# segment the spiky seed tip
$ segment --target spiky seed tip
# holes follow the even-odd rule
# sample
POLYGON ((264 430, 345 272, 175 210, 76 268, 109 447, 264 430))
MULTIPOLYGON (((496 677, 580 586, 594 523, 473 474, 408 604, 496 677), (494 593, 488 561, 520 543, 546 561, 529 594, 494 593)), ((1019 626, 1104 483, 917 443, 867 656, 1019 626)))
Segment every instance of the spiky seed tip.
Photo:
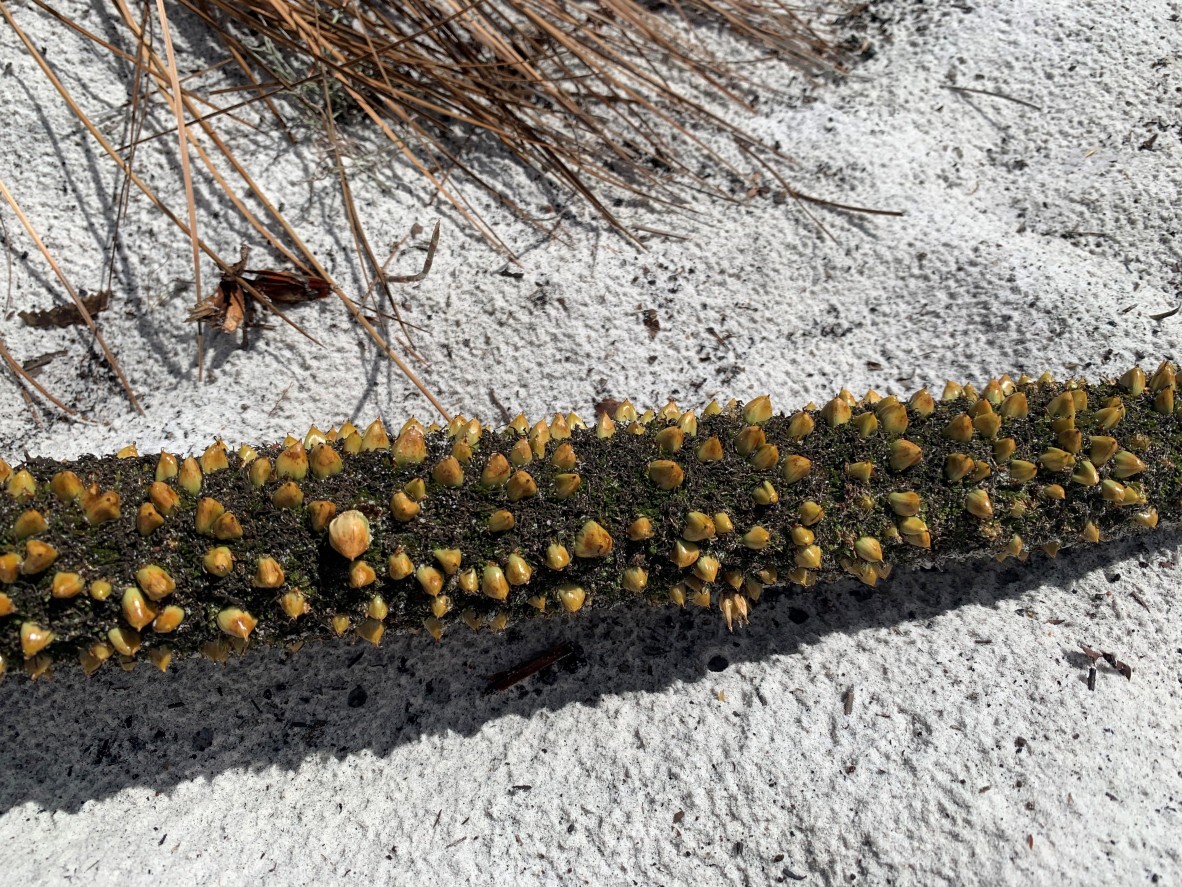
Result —
POLYGON ((243 530, 236 516, 232 512, 227 512, 218 517, 214 524, 212 530, 213 537, 220 541, 234 541, 242 538, 243 530))
POLYGON ((51 579, 51 596, 57 599, 66 599, 75 597, 83 591, 85 587, 84 579, 78 573, 57 571, 51 579))
POLYGON ((1119 479, 1127 479, 1145 471, 1147 467, 1146 463, 1133 453, 1126 450, 1121 450, 1115 454, 1113 461, 1112 476, 1119 479))
POLYGON ((1101 430, 1110 430, 1116 427, 1124 416, 1125 412, 1123 406, 1119 407, 1108 407, 1098 410, 1093 416, 1093 423, 1095 427, 1101 430))
POLYGON ((734 532, 734 525, 729 515, 725 512, 718 512, 712 517, 717 535, 724 536, 734 532))
POLYGON ((909 423, 906 408, 895 399, 891 398, 880 403, 876 409, 878 421, 884 433, 893 436, 904 433, 908 427, 909 423))
POLYGON ((659 489, 668 491, 676 488, 681 485, 684 480, 684 471, 678 463, 670 460, 657 460, 649 463, 647 471, 648 477, 659 489))
POLYGON ((762 428, 757 425, 749 425, 735 436, 735 452, 744 457, 748 457, 767 442, 767 436, 762 428))
POLYGON ((509 510, 501 509, 494 512, 488 519, 486 523, 487 528, 490 532, 497 533, 508 531, 514 527, 516 522, 513 515, 509 510))
POLYGON ((856 415, 853 419, 852 422, 860 438, 867 439, 871 437, 877 432, 879 425, 877 418, 873 412, 867 412, 856 415))
POLYGON ((154 475, 154 479, 159 482, 171 480, 177 476, 179 467, 176 457, 166 452, 161 452, 158 458, 154 475))
MULTIPOLYGON (((385 450, 390 449, 390 440, 381 419, 375 419, 366 429, 361 438, 361 451, 365 452, 385 450)), ((415 427, 408 422, 406 427, 415 427)))
POLYGON ((20 628, 20 638, 23 655, 27 660, 45 649, 56 638, 53 632, 31 621, 25 621, 20 628))
POLYGON ((1156 508, 1151 507, 1142 511, 1136 512, 1132 516, 1134 522, 1141 526, 1149 529, 1153 529, 1157 527, 1159 520, 1159 516, 1156 508))
POLYGON ((616 431, 616 424, 606 412, 599 412, 595 425, 595 432, 598 439, 607 439, 612 437, 616 431))
POLYGON ((252 462, 248 469, 248 475, 251 485, 256 489, 261 489, 271 478, 273 471, 273 467, 270 459, 263 457, 252 462))
POLYGON ((362 560, 358 560, 351 563, 348 570, 349 584, 350 588, 362 588, 367 587, 377 581, 377 574, 373 567, 367 562, 362 560))
POLYGON ((888 501, 895 514, 906 517, 916 515, 922 505, 922 498, 913 491, 899 491, 888 494, 888 501))
POLYGON ((798 549, 795 553, 794 558, 796 565, 801 568, 813 570, 821 568, 822 562, 822 551, 819 545, 813 544, 798 549))
POLYGON ((925 388, 914 392, 908 402, 908 406, 915 415, 920 418, 926 418, 934 412, 935 408, 935 402, 930 392, 925 388))
POLYGON ((78 475, 71 471, 66 470, 55 473, 50 482, 50 488, 53 493, 60 501, 67 502, 73 501, 83 493, 84 486, 78 475))
POLYGON ((1083 460, 1077 464, 1071 479, 1076 483, 1085 486, 1094 486, 1099 483, 1100 479, 1097 471, 1093 464, 1087 460, 1083 460))
POLYGON ((202 565, 205 572, 215 577, 222 578, 230 574, 233 568, 233 558, 231 550, 226 546, 211 547, 203 554, 202 565))
POLYGON ((512 586, 521 586, 527 584, 532 577, 532 567, 519 553, 513 553, 508 557, 504 571, 506 578, 512 586))
POLYGON ((671 561, 680 569, 686 569, 695 563, 700 555, 700 549, 697 544, 680 538, 675 541, 669 556, 671 561))
POLYGON ((333 447, 327 443, 321 442, 313 447, 309 456, 309 466, 314 476, 321 479, 337 475, 343 470, 343 461, 333 447))
POLYGON ((116 451, 115 456, 118 459, 128 459, 137 458, 139 454, 136 445, 133 443, 125 446, 116 451))
POLYGON ((305 479, 309 468, 308 455, 301 443, 296 442, 283 451, 276 459, 275 468, 275 474, 280 478, 286 478, 296 481, 301 481, 305 479))
POLYGON ((1016 392, 1011 394, 1000 404, 999 411, 1000 415, 1004 418, 1011 419, 1023 419, 1027 417, 1029 412, 1029 408, 1027 396, 1024 392, 1016 392))
POLYGON ((489 563, 484 567, 481 582, 481 591, 485 596, 498 601, 503 601, 507 599, 510 591, 510 586, 500 566, 494 563, 489 563))
POLYGON ((1155 395, 1154 404, 1154 410, 1158 413, 1164 415, 1171 415, 1174 411, 1174 388, 1164 388, 1155 395))
POLYGON ((1056 501, 1061 501, 1066 499, 1066 491, 1060 484, 1050 484, 1043 487, 1040 493, 1043 498, 1056 501))
POLYGON ((684 443, 685 434, 678 426, 670 426, 659 431, 654 438, 654 442, 657 446, 660 452, 665 455, 671 455, 679 451, 684 443))
POLYGON ((556 413, 549 426, 551 439, 556 441, 561 440, 568 440, 571 436, 570 427, 565 417, 560 413, 556 413))
POLYGON ((1146 375, 1140 367, 1135 366, 1123 374, 1119 379, 1119 383, 1131 396, 1136 397, 1141 395, 1146 387, 1147 381, 1146 375))
POLYGON ((438 595, 442 590, 445 579, 444 574, 434 567, 427 565, 420 565, 415 572, 416 580, 424 592, 433 597, 438 595))
POLYGON ((648 573, 642 567, 629 567, 623 571, 621 579, 621 584, 624 589, 630 592, 639 594, 643 592, 647 586, 648 580, 648 573))
POLYGON ((606 529, 594 520, 588 520, 583 525, 576 537, 574 551, 575 556, 583 559, 605 557, 609 555, 613 548, 613 539, 606 529))
POLYGON ((957 482, 972 473, 976 464, 970 456, 960 453, 948 454, 945 460, 944 473, 946 478, 951 482, 957 482))
POLYGON ((22 469, 10 475, 5 486, 9 495, 14 499, 33 498, 36 493, 36 481, 29 471, 22 469))
POLYGON ((1013 460, 1008 464, 1008 469, 1010 477, 1014 482, 1024 483, 1033 479, 1037 473, 1037 467, 1034 463, 1023 460, 1013 460))
POLYGON ((812 467, 812 462, 808 458, 795 454, 791 454, 785 458, 783 466, 783 476, 786 485, 792 485, 810 474, 812 467))
POLYGON ((96 485, 82 493, 80 501, 85 519, 90 526, 97 526, 119 518, 121 514, 121 499, 119 494, 112 490, 100 493, 96 485))
POLYGON ((522 439, 516 442, 510 450, 509 455, 509 461, 513 466, 518 467, 524 466, 530 464, 533 460, 533 451, 528 440, 522 439))
POLYGON ((41 512, 31 509, 22 513, 13 524, 12 534, 18 540, 44 532, 48 529, 48 524, 41 512))
POLYGON ((1040 455, 1039 460, 1043 467, 1049 471, 1054 472, 1061 472, 1071 469, 1075 464, 1075 458, 1071 453, 1058 448, 1052 447, 1047 449, 1040 455))
POLYGON ((58 551, 54 546, 37 540, 26 541, 25 554, 20 567, 20 573, 25 576, 32 576, 37 575, 44 571, 55 562, 58 556, 58 551))
POLYGON ((170 605, 163 608, 152 623, 153 630, 158 633, 165 634, 175 631, 183 621, 186 613, 182 607, 175 605, 170 605))
POLYGON ((793 544, 800 546, 807 546, 815 543, 815 535, 812 531, 805 527, 799 526, 794 526, 790 532, 790 536, 793 544))
POLYGON ((863 483, 868 483, 873 475, 874 469, 873 463, 868 461, 847 463, 844 468, 845 477, 853 481, 863 483))
POLYGON ((391 499, 390 507, 395 519, 401 522, 408 522, 414 519, 421 511, 421 506, 410 498, 404 491, 396 491, 391 499))
POLYGON ((178 507, 180 500, 178 494, 164 482, 156 481, 149 485, 148 494, 149 499, 159 513, 168 516, 178 507))
POLYGON ((141 646, 141 636, 137 630, 120 626, 108 631, 107 637, 114 651, 125 657, 134 657, 138 652, 141 646))
POLYGON ((481 485, 486 488, 493 488, 503 486, 508 482, 512 469, 505 456, 499 453, 494 453, 490 457, 481 474, 481 485))
POLYGON ((362 512, 350 509, 333 518, 329 525, 328 532, 331 546, 346 559, 353 560, 359 557, 367 551, 372 543, 372 535, 368 518, 362 512))
POLYGON ((247 611, 238 607, 230 607, 222 610, 217 614, 216 621, 221 632, 231 637, 246 640, 257 625, 257 620, 247 611))
POLYGON ((1119 448, 1117 440, 1109 436, 1090 436, 1089 441, 1089 458, 1097 467, 1102 466, 1115 455, 1119 448))
POLYGON ((0 555, 0 583, 11 584, 15 582, 20 574, 20 570, 22 562, 20 555, 13 552, 0 555))
POLYGON ((824 516, 824 508, 813 500, 808 500, 799 507, 798 514, 800 521, 804 526, 809 527, 816 525, 824 516))
POLYGON ((1092 543, 1098 543, 1102 537, 1098 526, 1093 521, 1087 521, 1081 533, 1082 538, 1086 541, 1092 543))
POLYGON ((1000 464, 1004 464, 1010 460, 1016 450, 1016 442, 1014 438, 1008 437, 994 441, 993 448, 994 459, 1000 464))
POLYGON ((1126 491, 1125 486, 1115 480, 1109 478, 1104 480, 1101 486, 1101 493, 1104 500, 1116 504, 1121 504, 1125 501, 1126 491))
POLYGON ((988 494, 986 490, 978 488, 969 492, 966 496, 964 505, 966 510, 974 516, 980 519, 990 519, 993 515, 993 508, 988 494))
POLYGON ((763 481, 752 490, 752 497, 756 504, 760 506, 767 506, 776 504, 779 500, 778 492, 772 484, 768 481, 763 481))
POLYGON ((724 457, 724 450, 721 442, 717 436, 713 436, 700 443, 695 452, 697 459, 702 462, 716 462, 721 461, 724 457))
POLYGON ((553 485, 553 497, 559 501, 563 501, 574 495, 582 487, 582 480, 579 474, 575 473, 564 473, 555 475, 553 485))
POLYGON ((293 481, 286 481, 277 488, 272 495, 272 502, 275 507, 280 509, 293 510, 300 508, 303 504, 304 494, 299 485, 293 481))
POLYGON ((528 439, 532 451, 535 457, 539 459, 544 458, 547 446, 551 439, 551 435, 547 424, 543 421, 539 421, 529 430, 528 439))
POLYGON ((295 620, 311 612, 311 607, 305 594, 300 589, 292 589, 280 597, 279 603, 281 608, 290 619, 295 620))
POLYGON ((761 425, 767 422, 773 415, 773 408, 770 396, 764 395, 756 398, 749 402, 744 406, 742 414, 745 421, 749 424, 761 425))
POLYGON ((771 540, 771 536, 768 530, 761 526, 757 525, 752 527, 740 537, 740 541, 743 546, 751 550, 762 550, 767 547, 771 540))
POLYGON ((883 558, 883 554, 881 544, 878 539, 868 536, 863 536, 856 540, 854 548, 857 554, 862 560, 875 563, 882 562, 883 558))
POLYGON ((195 511, 195 529, 198 534, 208 536, 213 534, 214 523, 226 512, 224 506, 214 498, 204 497, 198 501, 195 511))
POLYGON ((152 609, 144 598, 143 593, 137 588, 132 585, 124 589, 121 600, 121 609, 125 620, 138 631, 150 624, 156 617, 156 611, 152 609))
POLYGON ((922 449, 911 441, 900 438, 891 442, 889 463, 892 470, 898 472, 903 471, 919 463, 922 458, 922 449))
POLYGON ((720 561, 711 555, 705 555, 698 558, 693 567, 694 575, 706 583, 712 583, 716 581, 721 567, 720 561))
POLYGON ((839 396, 829 401, 821 411, 821 418, 831 427, 836 427, 846 424, 851 420, 852 414, 849 401, 839 396))
POLYGON ((560 471, 572 471, 577 465, 577 456, 572 444, 563 442, 554 452, 551 457, 550 462, 552 466, 560 471))
POLYGON ((655 532, 652 522, 648 517, 642 516, 635 519, 629 526, 627 530, 627 534, 630 540, 635 542, 642 541, 652 538, 655 532))
POLYGON ((273 557, 265 556, 257 559, 256 570, 251 582, 253 587, 269 589, 281 587, 284 583, 285 575, 281 566, 273 557))
POLYGON ((517 502, 527 498, 531 498, 537 494, 538 490, 537 484, 533 477, 525 470, 517 470, 511 477, 506 488, 506 493, 510 502, 517 502))
POLYGON ((220 441, 215 441, 201 455, 199 462, 204 474, 208 475, 228 468, 229 464, 225 444, 220 441))
POLYGON ((582 609, 586 600, 586 590, 581 586, 569 583, 564 583, 557 588, 556 593, 559 600, 565 610, 569 613, 575 613, 582 609))
POLYGON ((462 563, 462 551, 457 548, 437 548, 431 553, 446 575, 453 575, 458 571, 462 563))
POLYGON ((177 484, 181 489, 191 495, 197 495, 200 491, 203 480, 203 474, 196 460, 191 456, 184 459, 177 475, 177 484))
POLYGON ((715 538, 716 528, 713 519, 707 514, 691 510, 687 515, 682 531, 682 537, 693 542, 697 542, 715 538))
POLYGON ((680 607, 684 607, 686 603, 686 588, 684 584, 678 583, 670 588, 667 593, 670 602, 676 606, 680 607))
POLYGON ((429 604, 433 617, 440 619, 452 610, 452 602, 450 596, 446 595, 440 595, 430 600, 429 604))
POLYGON ((763 444, 754 451, 749 458, 750 463, 754 469, 762 471, 774 468, 779 463, 779 450, 774 444, 763 444))
POLYGON ((943 436, 955 442, 966 443, 972 440, 974 433, 973 421, 966 413, 962 413, 949 421, 943 432, 943 436))
POLYGON ((1174 368, 1168 360, 1164 360, 1159 366, 1149 381, 1150 389, 1155 392, 1176 387, 1176 374, 1174 368))
POLYGON ((729 632, 733 630, 733 626, 736 622, 741 626, 748 624, 748 611, 746 598, 734 593, 724 593, 720 600, 719 606, 729 632))

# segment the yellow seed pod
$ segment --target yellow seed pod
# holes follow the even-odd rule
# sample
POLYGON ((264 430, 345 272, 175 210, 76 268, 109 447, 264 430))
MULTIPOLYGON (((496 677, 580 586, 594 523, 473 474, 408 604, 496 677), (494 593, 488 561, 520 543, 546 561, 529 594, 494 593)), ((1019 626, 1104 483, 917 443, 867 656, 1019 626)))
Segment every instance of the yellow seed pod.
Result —
POLYGON ((231 550, 224 546, 208 548, 203 556, 202 563, 203 569, 209 574, 219 578, 229 575, 233 567, 233 559, 231 550))
POLYGON ((200 457, 199 463, 205 475, 229 468, 226 446, 222 441, 216 441, 207 448, 200 457))
POLYGON ((508 557, 504 573, 511 586, 519 586, 527 584, 532 576, 532 567, 521 555, 514 553, 508 557))
POLYGON ((503 486, 508 482, 512 469, 507 459, 501 453, 494 453, 490 457, 481 474, 481 485, 486 488, 493 488, 503 486))
POLYGON ((1008 469, 1011 479, 1017 482, 1023 483, 1031 480, 1037 475, 1037 467, 1034 463, 1023 460, 1012 460, 1009 464, 1008 469))
POLYGON ((801 523, 807 527, 813 526, 820 522, 824 516, 824 509, 819 504, 812 500, 808 500, 801 505, 798 511, 798 515, 801 523))
POLYGON ((433 597, 439 594, 442 590, 445 579, 444 575, 440 570, 428 565, 420 565, 415 572, 416 580, 424 592, 433 597))
POLYGON ((868 483, 873 475, 874 469, 873 463, 868 461, 847 463, 844 468, 845 477, 853 481, 863 483, 868 483))
POLYGON ((972 420, 966 413, 961 413, 950 421, 945 428, 943 432, 943 436, 955 442, 966 443, 972 440, 974 433, 974 428, 972 420))
POLYGON ((993 513, 992 504, 986 490, 978 488, 973 490, 968 493, 965 499, 965 509, 971 514, 980 519, 987 519, 992 517, 993 513))
POLYGON ((446 488, 456 488, 462 484, 464 477, 464 472, 459 460, 453 456, 448 456, 436 464, 432 470, 432 479, 438 484, 446 488))
POLYGON ((571 471, 576 467, 578 459, 575 452, 570 443, 562 443, 555 451, 551 457, 550 462, 552 466, 560 471, 571 471))
POLYGON ((252 462, 248 469, 248 475, 251 485, 257 489, 262 488, 271 478, 273 467, 270 459, 263 457, 252 462))
POLYGON ((222 610, 217 614, 216 621, 221 632, 231 637, 246 640, 257 624, 257 620, 246 610, 236 607, 230 607, 222 610))
POLYGON ((490 532, 497 533, 508 531, 514 527, 516 522, 512 513, 505 509, 501 509, 494 512, 488 519, 486 523, 487 528, 490 532))
POLYGON ((889 463, 892 470, 898 472, 904 471, 920 462, 922 458, 922 449, 911 441, 900 438, 891 442, 889 463))
POLYGON ((362 588, 367 587, 377 581, 377 573, 371 565, 362 560, 358 560, 351 563, 348 570, 349 584, 350 588, 362 588))
POLYGON ((279 486, 272 495, 272 503, 279 509, 295 510, 301 507, 304 499, 304 494, 299 485, 292 481, 287 481, 279 486))
POLYGON ((51 582, 51 596, 57 599, 66 599, 75 597, 85 589, 85 582, 79 573, 57 571, 54 575, 51 582))
POLYGON ((508 598, 510 587, 500 566, 490 562, 484 568, 481 581, 481 591, 485 596, 502 602, 508 598))
POLYGON ((814 544, 797 549, 795 553, 794 559, 797 566, 806 569, 814 570, 820 568, 822 564, 822 552, 820 546, 814 544))
POLYGON ((284 571, 279 563, 273 557, 266 556, 258 558, 256 565, 256 570, 251 582, 252 586, 258 588, 277 588, 283 585, 285 577, 284 571))
POLYGON ((704 513, 693 511, 688 513, 682 531, 682 537, 693 542, 697 542, 715 538, 716 532, 715 524, 712 518, 704 513))
POLYGON ((670 560, 681 569, 685 569, 689 567, 697 560, 700 555, 700 549, 697 544, 683 539, 677 539, 674 543, 673 548, 670 554, 670 560))
POLYGON ((809 413, 804 411, 799 411, 789 419, 786 430, 786 434, 791 440, 798 441, 802 440, 814 431, 815 427, 815 421, 809 413))
POLYGON ((415 569, 413 562, 405 552, 399 552, 389 556, 387 563, 387 567, 390 578, 397 581, 405 578, 413 573, 415 569))
POLYGON ((182 607, 175 605, 170 605, 163 608, 153 622, 152 627, 155 632, 162 634, 170 633, 176 630, 184 620, 185 612, 182 607))
POLYGON ((703 441, 697 448, 695 452, 698 460, 702 462, 714 462, 721 461, 724 457, 724 451, 721 442, 717 436, 713 436, 703 441))
MULTIPOLYGON (((381 420, 376 418, 366 429, 361 437, 360 448, 361 452, 370 452, 390 449, 390 443, 388 435, 381 420)), ((408 421, 407 425, 417 421, 413 419, 408 421)))
POLYGON ((13 524, 12 532, 14 537, 19 540, 44 532, 48 529, 48 524, 41 512, 31 509, 22 513, 13 524))
POLYGON ((661 430, 655 435, 654 442, 657 446, 660 452, 665 455, 670 455, 674 454, 680 450, 684 443, 685 433, 677 426, 671 426, 661 430))
POLYGON ((73 501, 81 495, 84 489, 84 485, 78 475, 72 471, 65 470, 57 473, 51 478, 50 485, 51 490, 58 499, 64 502, 73 501))
POLYGON ((516 467, 521 467, 530 464, 533 460, 533 450, 528 440, 523 438, 517 441, 510 450, 509 455, 509 462, 516 467))
POLYGON ((55 562, 58 556, 58 551, 54 546, 32 539, 26 542, 24 559, 20 561, 20 574, 26 576, 38 575, 43 572, 55 562))
POLYGON ((649 463, 647 473, 650 480, 661 490, 672 490, 681 485, 684 480, 684 472, 680 465, 670 460, 657 460, 649 463))
POLYGON ((121 608, 124 619, 135 629, 139 631, 149 625, 156 617, 156 611, 152 609, 144 598, 143 593, 137 588, 132 586, 124 589, 121 601, 121 608))
POLYGON ((770 542, 771 537, 769 531, 763 527, 757 525, 752 527, 740 537, 740 541, 743 546, 752 550, 761 550, 767 547, 770 542))
POLYGON ((197 460, 190 456, 184 459, 177 475, 177 484, 184 492, 196 496, 200 491, 203 480, 203 475, 197 460))
POLYGON ((575 613, 582 609, 586 600, 586 594, 585 589, 581 586, 573 584, 562 584, 556 591, 557 596, 564 609, 569 613, 575 613))
POLYGON ((975 462, 970 456, 960 453, 948 454, 945 460, 944 473, 946 478, 951 482, 957 482, 972 473, 975 467, 975 462))
POLYGON ((883 556, 881 545, 878 539, 868 536, 863 536, 856 540, 855 545, 855 550, 858 556, 862 559, 869 562, 882 562, 883 556))
POLYGON ((155 481, 162 482, 170 480, 177 477, 179 466, 176 457, 166 452, 160 452, 155 470, 154 477, 155 481))
POLYGON ((138 631, 120 626, 109 630, 107 636, 110 643, 114 650, 123 656, 134 657, 138 652, 141 646, 141 638, 138 631))
POLYGON ((613 546, 613 540, 607 530, 594 520, 590 520, 585 522, 576 537, 574 551, 575 556, 581 558, 594 558, 605 557, 611 553, 613 546))
POLYGON ((391 510, 395 519, 401 522, 408 522, 414 519, 421 511, 421 506, 410 498, 404 491, 398 491, 392 496, 390 504, 391 510))
POLYGON ((212 529, 212 536, 219 541, 233 541, 241 538, 243 534, 242 528, 236 516, 232 513, 226 512, 219 517, 215 522, 212 529))
POLYGON ((916 515, 922 506, 922 498, 913 491, 898 491, 888 494, 888 501, 894 513, 904 517, 916 515))
POLYGON ((626 590, 635 593, 642 593, 647 586, 648 578, 648 573, 642 567, 630 567, 624 570, 621 579, 621 585, 626 590))
POLYGON ((568 566, 571 560, 571 556, 565 546, 557 543, 552 543, 548 545, 546 553, 546 562, 548 567, 553 570, 561 570, 568 566))
POLYGON ((538 491, 537 483, 531 475, 525 470, 517 470, 510 479, 506 487, 506 493, 510 502, 517 502, 535 496, 538 491))

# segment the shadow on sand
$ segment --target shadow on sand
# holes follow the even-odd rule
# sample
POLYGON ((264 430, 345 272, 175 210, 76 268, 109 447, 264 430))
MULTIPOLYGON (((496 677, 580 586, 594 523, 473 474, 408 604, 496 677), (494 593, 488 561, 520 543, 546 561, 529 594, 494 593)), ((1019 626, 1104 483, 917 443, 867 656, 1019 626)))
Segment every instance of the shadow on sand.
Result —
POLYGON ((1081 577, 1105 564, 1174 551, 1182 538, 1176 530, 1085 550, 1067 551, 1053 562, 1039 556, 1029 565, 966 562, 947 570, 897 575, 876 593, 850 583, 823 589, 771 592, 755 609, 751 626, 728 635, 717 612, 636 607, 541 621, 499 635, 451 636, 438 646, 425 636, 387 636, 382 648, 340 642, 296 653, 258 650, 223 667, 199 660, 180 662, 164 676, 146 663, 130 674, 109 666, 90 680, 70 666, 49 681, 31 682, 16 674, 0 688, 0 743, 6 759, 0 789, 0 812, 29 801, 50 810, 76 811, 88 800, 105 798, 132 786, 166 793, 180 783, 237 768, 294 770, 310 757, 347 756, 366 749, 379 756, 425 735, 472 735, 490 720, 576 704, 595 705, 604 694, 657 692, 678 682, 696 682, 726 664, 789 656, 834 632, 847 633, 930 619, 966 603, 998 608, 1043 584, 1072 589, 1081 577), (486 693, 489 675, 516 666, 563 640, 577 647, 577 654, 502 693, 486 693))

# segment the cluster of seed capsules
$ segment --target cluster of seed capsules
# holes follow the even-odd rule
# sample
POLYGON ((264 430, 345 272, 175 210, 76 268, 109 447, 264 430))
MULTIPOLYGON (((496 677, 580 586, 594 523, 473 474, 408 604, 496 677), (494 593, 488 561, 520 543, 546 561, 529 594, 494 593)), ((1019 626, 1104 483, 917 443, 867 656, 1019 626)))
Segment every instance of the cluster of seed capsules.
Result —
POLYGON ((407 420, 392 440, 379 420, 362 431, 349 424, 258 450, 215 442, 198 456, 140 456, 132 446, 112 456, 0 466, 0 668, 19 663, 35 678, 68 658, 90 674, 111 659, 129 669, 143 657, 165 670, 176 655, 202 654, 218 662, 256 642, 299 646, 310 639, 353 634, 376 645, 387 629, 424 631, 437 640, 453 625, 497 631, 519 619, 638 601, 719 609, 728 626, 744 623, 766 585, 805 585, 851 576, 872 587, 899 565, 934 565, 970 556, 1027 559, 1033 549, 1053 557, 1063 546, 1111 538, 1177 520, 1182 492, 1182 433, 1175 403, 1176 368, 1166 361, 1150 376, 1136 366, 1115 381, 1098 383, 1002 377, 978 389, 949 382, 938 399, 924 389, 905 399, 869 392, 860 400, 844 390, 826 404, 777 416, 768 396, 686 412, 673 404, 641 414, 627 402, 588 425, 573 413, 531 424, 522 416, 496 432, 460 416, 443 427, 407 420))

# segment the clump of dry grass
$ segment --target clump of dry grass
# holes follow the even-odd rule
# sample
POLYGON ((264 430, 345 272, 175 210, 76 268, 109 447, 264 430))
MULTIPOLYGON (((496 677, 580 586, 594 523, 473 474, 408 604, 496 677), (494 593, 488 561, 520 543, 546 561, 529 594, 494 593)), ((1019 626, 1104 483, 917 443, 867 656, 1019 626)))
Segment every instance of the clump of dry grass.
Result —
POLYGON ((726 198, 744 173, 724 158, 720 145, 733 141, 739 156, 772 173, 794 198, 812 200, 789 187, 776 169, 783 156, 707 105, 747 107, 754 84, 710 49, 721 41, 744 43, 759 60, 781 60, 813 76, 842 71, 842 57, 823 33, 829 12, 821 8, 808 17, 780 0, 672 0, 667 5, 633 0, 177 0, 112 0, 120 42, 89 32, 42 0, 32 3, 125 65, 131 80, 125 146, 116 147, 83 111, 1 1, 0 12, 77 117, 124 175, 121 209, 133 185, 190 238, 199 302, 203 256, 230 275, 235 263, 220 256, 201 238, 193 180, 204 175, 282 258, 303 273, 325 279, 354 317, 442 413, 447 413, 391 346, 396 336, 377 329, 360 308, 374 291, 401 325, 385 265, 372 247, 352 198, 338 123, 342 114, 368 122, 461 215, 491 242, 508 251, 467 192, 472 188, 485 192, 525 222, 535 224, 530 212, 472 162, 473 152, 490 150, 531 169, 587 202, 607 223, 629 237, 633 232, 612 210, 607 194, 678 203, 695 191, 726 198), (296 139, 293 117, 312 118, 326 137, 368 293, 360 300, 347 297, 230 147, 227 134, 250 105, 262 105, 284 135, 296 139), (163 135, 176 140, 187 199, 183 212, 167 206, 135 172, 136 147, 163 135), (182 78, 172 38, 178 15, 202 26, 225 54, 204 72, 182 78), (144 132, 147 102, 164 99, 176 127, 170 132, 144 132), (218 86, 204 87, 202 73, 213 73, 218 86))

